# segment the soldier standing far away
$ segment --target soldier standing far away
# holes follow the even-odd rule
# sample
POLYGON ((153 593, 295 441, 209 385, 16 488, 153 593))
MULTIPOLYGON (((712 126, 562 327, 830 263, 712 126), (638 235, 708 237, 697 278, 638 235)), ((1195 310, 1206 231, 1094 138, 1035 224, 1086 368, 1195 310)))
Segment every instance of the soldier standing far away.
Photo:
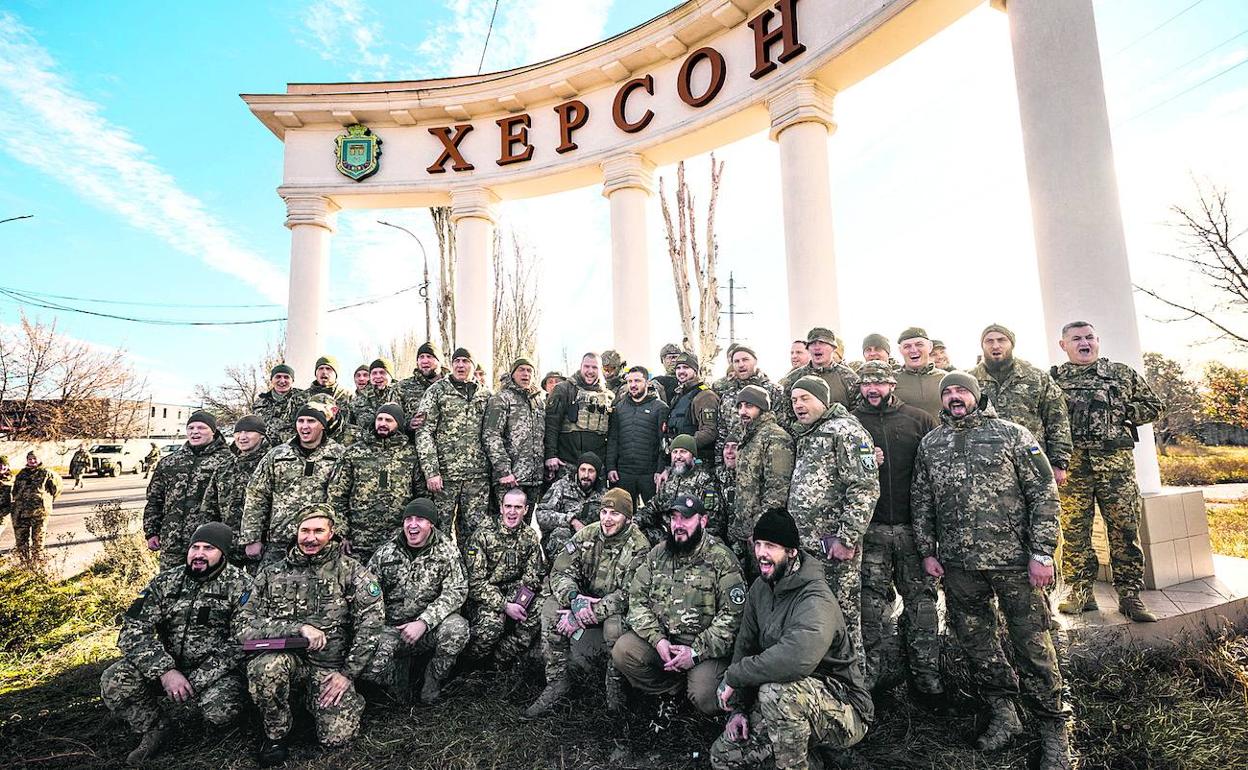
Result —
POLYGON ((74 481, 73 490, 83 486, 83 476, 90 469, 91 459, 85 445, 80 445, 72 456, 70 463, 70 474, 74 481))
POLYGON ((1163 406, 1142 376, 1127 365, 1099 357, 1100 341, 1092 325, 1084 320, 1065 324, 1059 344, 1070 360, 1052 369, 1053 378, 1065 394, 1074 448, 1070 461, 1068 481, 1062 493, 1063 577, 1071 586, 1069 596, 1059 605, 1059 611, 1070 615, 1097 608, 1091 591, 1098 564, 1091 542, 1092 521, 1095 508, 1100 510, 1108 534, 1112 579, 1119 598, 1119 611, 1134 622, 1154 622, 1158 617, 1144 606, 1139 594, 1143 586, 1144 556, 1139 544, 1138 531, 1142 503, 1136 479, 1133 452, 1137 427, 1155 421, 1163 406))
POLYGON ((44 533, 47 520, 51 514, 53 502, 61 492, 61 476, 43 465, 35 451, 31 449, 26 456, 26 466, 19 472, 14 480, 12 494, 12 512, 15 541, 15 551, 20 559, 27 564, 33 564, 42 559, 44 552, 44 533))
POLYGON ((143 462, 144 473, 143 478, 147 479, 155 468, 160 459, 160 450, 156 443, 152 442, 150 450, 145 456, 143 462))
POLYGON ((13 480, 9 463, 8 455, 0 455, 0 534, 4 533, 4 520, 12 513, 13 497, 13 480))

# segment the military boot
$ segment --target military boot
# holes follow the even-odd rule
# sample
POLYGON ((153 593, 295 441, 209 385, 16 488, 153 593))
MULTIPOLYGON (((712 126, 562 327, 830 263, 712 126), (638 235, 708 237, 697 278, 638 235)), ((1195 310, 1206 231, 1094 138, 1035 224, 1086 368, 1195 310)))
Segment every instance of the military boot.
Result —
POLYGON ((982 751, 997 751, 1005 747, 1016 736, 1022 732, 1022 725, 1012 701, 1007 698, 995 697, 988 699, 989 715, 989 724, 976 741, 976 747, 982 751))
POLYGON ((548 713, 560 699, 566 695, 570 688, 569 677, 565 674, 548 683, 546 687, 535 702, 526 710, 525 717, 534 718, 548 713))
POLYGON ((1041 740, 1038 770, 1071 770, 1072 764, 1068 727, 1066 720, 1051 720, 1047 719, 1040 722, 1040 734, 1041 740))
POLYGON ((144 733, 139 744, 127 757, 127 764, 133 767, 140 767, 149 759, 156 755, 168 736, 169 728, 164 724, 159 724, 144 733))
POLYGON ((608 661, 605 680, 605 698, 608 711, 614 713, 618 713, 624 710, 626 702, 622 675, 608 661))
POLYGON ((288 751, 285 737, 278 739, 270 739, 266 737, 262 742, 257 755, 257 762, 260 767, 264 768, 277 766, 285 763, 288 756, 288 751))
POLYGON ((1099 607, 1091 586, 1084 584, 1072 584, 1066 599, 1059 603, 1058 608, 1059 612, 1070 615, 1079 615, 1086 611, 1097 611, 1099 607))
POLYGON ((435 656, 429 663, 426 669, 424 681, 420 696, 421 702, 427 705, 440 701, 442 685, 455 661, 453 657, 447 658, 435 656))
POLYGON ((1158 622, 1158 616, 1146 608, 1136 591, 1120 593, 1119 602, 1119 611, 1133 622, 1158 622))

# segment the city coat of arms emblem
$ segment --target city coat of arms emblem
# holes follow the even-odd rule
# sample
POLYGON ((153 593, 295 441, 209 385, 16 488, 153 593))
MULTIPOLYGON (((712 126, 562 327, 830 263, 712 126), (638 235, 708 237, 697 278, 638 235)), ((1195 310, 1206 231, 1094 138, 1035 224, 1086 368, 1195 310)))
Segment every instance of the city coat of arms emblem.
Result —
POLYGON ((363 125, 355 124, 346 127, 347 134, 336 137, 336 168, 343 175, 358 182, 378 172, 382 140, 363 125))

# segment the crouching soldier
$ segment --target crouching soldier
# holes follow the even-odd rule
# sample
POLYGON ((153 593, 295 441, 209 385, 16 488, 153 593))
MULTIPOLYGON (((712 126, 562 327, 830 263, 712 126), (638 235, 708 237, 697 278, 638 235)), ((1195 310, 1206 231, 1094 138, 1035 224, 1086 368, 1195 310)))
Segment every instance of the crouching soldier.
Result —
POLYGON ((400 702, 409 702, 411 664, 415 655, 433 652, 426 668, 420 700, 429 705, 439 699, 443 682, 469 640, 469 625, 459 612, 467 596, 467 582, 458 551, 453 542, 436 528, 441 520, 435 503, 430 499, 416 498, 404 506, 402 527, 397 535, 377 549, 369 563, 369 571, 378 577, 384 597, 386 622, 371 664, 364 675, 365 679, 381 684, 400 702))
POLYGON ((701 503, 707 521, 704 525, 705 531, 722 540, 726 534, 726 521, 721 513, 718 485, 714 475, 696 456, 697 449, 694 436, 682 433, 673 440, 670 447, 671 465, 661 473, 656 494, 642 510, 638 517, 638 525, 654 545, 662 542, 668 534, 665 521, 674 501, 692 496, 701 503))
POLYGON ((127 758, 128 764, 138 766, 157 753, 169 735, 170 723, 160 710, 161 694, 174 703, 197 705, 205 719, 214 725, 225 725, 237 716, 245 699, 245 687, 239 666, 242 654, 234 640, 242 608, 248 601, 252 581, 243 571, 227 562, 233 536, 229 527, 217 521, 200 525, 192 535, 183 566, 168 569, 157 575, 125 614, 117 643, 123 658, 106 669, 101 678, 101 696, 108 709, 122 717, 143 739, 127 758))
POLYGON ((623 706, 622 682, 609 656, 610 650, 623 633, 622 624, 628 608, 627 583, 637 566, 650 549, 649 542, 633 522, 632 495, 622 488, 614 488, 603 494, 598 521, 582 528, 556 557, 549 581, 550 593, 542 607, 542 634, 547 684, 545 690, 526 712, 526 716, 535 717, 548 712, 569 689, 567 669, 570 655, 574 652, 585 659, 608 654, 606 680, 607 707, 618 712, 623 706))
POLYGON ((535 517, 542 532, 543 545, 547 554, 552 557, 562 550, 573 534, 592 521, 588 512, 596 511, 605 487, 601 458, 592 452, 585 452, 578 459, 575 471, 561 476, 550 488, 536 507, 535 517))
POLYGON ((297 518, 295 542, 281 560, 267 565, 257 575, 251 600, 243 605, 242 641, 297 636, 307 640, 306 652, 263 652, 246 664, 250 697, 262 715, 265 738, 258 755, 259 764, 266 768, 286 761, 288 736, 293 724, 291 690, 300 691, 305 705, 314 718, 319 742, 328 747, 344 747, 356 734, 365 703, 352 684, 363 673, 376 648, 384 622, 384 609, 380 585, 374 576, 354 559, 344 554, 335 533, 334 512, 327 503, 314 503, 303 508, 297 518))
POLYGON ((717 770, 762 767, 770 758, 778 770, 821 766, 811 762, 811 749, 842 749, 861 741, 875 712, 838 603, 827 584, 821 560, 799 550, 800 540, 795 522, 785 509, 769 509, 759 520, 753 531, 753 549, 761 577, 750 588, 730 665, 719 690, 720 707, 732 712, 724 731, 711 748, 711 766, 717 770))

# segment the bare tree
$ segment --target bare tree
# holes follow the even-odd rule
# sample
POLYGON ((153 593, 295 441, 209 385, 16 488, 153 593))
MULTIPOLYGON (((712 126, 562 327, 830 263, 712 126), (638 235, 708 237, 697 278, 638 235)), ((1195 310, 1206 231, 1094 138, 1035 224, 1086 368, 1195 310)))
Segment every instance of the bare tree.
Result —
POLYGON ((494 333, 493 368, 495 375, 508 371, 512 362, 522 355, 531 358, 536 369, 540 363, 534 358, 540 313, 538 305, 536 277, 538 260, 522 247, 516 234, 512 232, 510 253, 504 256, 501 234, 496 231, 494 243, 494 302, 493 311, 494 333))
POLYGON ((1205 187, 1197 183, 1198 203, 1193 207, 1173 206, 1171 210, 1178 220, 1173 225, 1179 232, 1181 249, 1167 255, 1202 277, 1207 287, 1213 290, 1213 298, 1163 296, 1163 292, 1137 285, 1137 289, 1183 314, 1167 321, 1201 319, 1217 331, 1215 338, 1228 340, 1238 347, 1248 347, 1248 270, 1248 253, 1236 252, 1236 241, 1248 230, 1238 229, 1233 221, 1228 204, 1229 196, 1225 190, 1213 186, 1205 187))
POLYGON ((697 211, 694 197, 686 183, 684 161, 678 162, 674 205, 677 217, 674 225, 663 178, 659 182, 660 198, 682 332, 683 347, 697 355, 704 367, 713 361, 721 349, 717 339, 720 313, 717 278, 718 244, 715 234, 715 216, 718 193, 724 164, 711 155, 709 204, 705 216, 704 240, 700 242, 697 231, 697 211), (690 271, 697 288, 696 314, 690 296, 690 271))
POLYGON ((439 274, 437 302, 438 308, 438 325, 442 350, 448 353, 453 350, 456 340, 455 313, 455 280, 456 260, 454 225, 451 220, 451 208, 443 206, 429 208, 438 242, 439 274))
POLYGON ((269 344, 261 360, 247 364, 227 366, 225 370, 225 382, 215 386, 196 385, 195 398, 222 423, 235 421, 251 412, 256 398, 269 387, 269 372, 273 366, 284 360, 284 346, 269 344))

